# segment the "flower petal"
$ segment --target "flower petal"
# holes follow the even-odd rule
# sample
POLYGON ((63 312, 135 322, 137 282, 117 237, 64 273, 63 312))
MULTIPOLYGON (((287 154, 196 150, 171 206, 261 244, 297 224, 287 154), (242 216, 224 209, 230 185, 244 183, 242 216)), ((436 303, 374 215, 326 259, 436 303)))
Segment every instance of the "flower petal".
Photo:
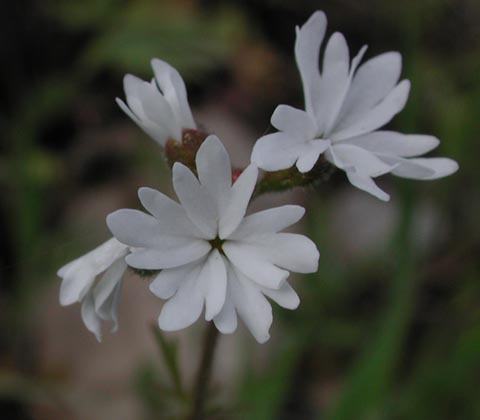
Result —
POLYGON ((181 140, 182 130, 182 125, 175 120, 175 116, 170 105, 154 85, 150 84, 150 88, 144 87, 141 90, 142 98, 141 96, 143 110, 147 119, 153 123, 165 129, 167 137, 171 137, 177 140, 181 140))
POLYGON ((347 126, 366 111, 372 108, 384 99, 388 95, 398 82, 401 73, 402 61, 401 55, 397 52, 388 52, 370 59, 360 66, 353 79, 349 90, 339 115, 339 119, 347 126))
POLYGON ((67 274, 63 276, 59 274, 63 279, 60 288, 60 293, 59 298, 61 306, 66 306, 72 304, 81 300, 87 292, 94 282, 97 272, 94 268, 82 264, 75 260, 69 264, 63 267, 63 268, 67 274))
POLYGON ((342 103, 349 84, 349 67, 350 63, 348 46, 344 37, 341 33, 335 32, 330 38, 326 46, 323 61, 323 67, 321 77, 321 92, 319 100, 319 106, 316 112, 316 121, 320 132, 326 132, 329 126, 331 126, 342 103))
POLYGON ((127 116, 129 116, 134 122, 140 126, 142 125, 142 123, 140 119, 134 113, 122 99, 117 97, 115 100, 118 105, 127 116))
POLYGON ((231 292, 227 292, 225 303, 220 312, 213 319, 213 321, 218 330, 223 334, 231 334, 236 330, 237 326, 237 316, 231 295, 231 292))
POLYGON ((299 158, 296 163, 297 168, 300 172, 305 173, 311 170, 314 166, 318 160, 319 156, 327 150, 332 143, 328 140, 313 140, 308 142, 308 152, 304 152, 299 158))
POLYGON ((217 233, 217 212, 214 204, 193 173, 183 164, 176 162, 173 167, 173 183, 175 191, 189 218, 202 232, 206 239, 214 239, 217 233))
POLYGON ((296 136, 281 132, 266 135, 257 140, 253 148, 251 159, 258 167, 267 171, 274 171, 289 168, 293 166, 302 153, 308 153, 309 150, 307 141, 300 136, 296 136))
POLYGON ((458 163, 452 159, 446 158, 424 158, 402 159, 400 158, 396 160, 398 164, 392 172, 392 174, 405 178, 424 180, 432 180, 451 175, 458 170, 458 163))
POLYGON ((390 197, 389 195, 379 188, 376 184, 368 175, 357 173, 353 171, 346 171, 346 174, 351 184, 358 188, 371 194, 379 199, 383 201, 389 201, 390 197))
POLYGON ((98 342, 101 342, 101 323, 99 318, 95 311, 94 302, 93 298, 92 293, 88 293, 85 297, 82 303, 81 310, 81 316, 84 323, 87 329, 95 335, 98 342))
POLYGON ((302 80, 305 102, 306 111, 314 118, 317 114, 320 96, 319 92, 320 86, 320 76, 318 67, 320 47, 323 41, 327 25, 327 20, 325 14, 317 10, 301 28, 296 27, 295 56, 302 80))
POLYGON ((218 315, 224 305, 226 297, 227 279, 227 274, 225 265, 221 256, 218 250, 214 249, 209 255, 199 274, 198 281, 203 287, 205 299, 205 319, 208 321, 212 320, 216 315, 218 315))
POLYGON ((198 276, 203 265, 203 262, 194 266, 180 286, 174 296, 165 303, 160 314, 158 322, 161 329, 167 331, 174 331, 182 329, 194 323, 200 316, 203 309, 204 297, 200 283, 198 281, 198 276))
POLYGON ((433 136, 427 135, 406 135, 401 133, 390 131, 377 131, 347 140, 339 144, 350 144, 355 145, 376 154, 382 154, 394 156, 409 157, 421 155, 430 151, 438 146, 439 140, 433 136))
POLYGON ((269 329, 273 320, 271 305, 263 295, 257 285, 243 275, 240 271, 230 268, 229 275, 229 279, 233 280, 228 282, 231 286, 231 296, 238 314, 254 337, 259 343, 264 343, 270 338, 269 329))
POLYGON ((297 308, 300 302, 298 295, 286 280, 279 289, 275 289, 261 288, 262 292, 268 297, 274 301, 279 305, 284 308, 293 310, 297 308))
POLYGON ((172 226, 169 226, 169 220, 166 218, 157 219, 141 211, 132 209, 120 209, 108 215, 106 219, 107 225, 115 237, 121 242, 133 247, 151 247, 157 249, 164 249, 172 247, 177 248, 187 245, 191 241, 195 240, 193 237, 181 236, 165 233, 172 230, 172 226))
POLYGON ((272 125, 279 130, 292 135, 293 136, 301 136, 302 138, 309 139, 314 138, 317 130, 314 120, 308 113, 302 110, 286 105, 279 105, 277 107, 272 115, 271 120, 272 125))
POLYGON ((140 269, 150 269, 152 270, 176 267, 198 260, 205 255, 211 250, 211 246, 207 241, 196 239, 190 239, 188 242, 176 248, 170 248, 166 242, 164 249, 154 249, 150 248, 136 249, 129 255, 126 258, 127 263, 132 267, 140 269))
POLYGON ((227 285, 225 298, 225 302, 221 310, 213 319, 213 321, 220 332, 224 334, 228 334, 232 333, 236 330, 237 326, 237 316, 233 300, 232 293, 231 288, 232 290, 231 281, 237 281, 236 276, 232 275, 232 271, 231 264, 223 256, 222 258, 226 269, 227 275, 227 285))
POLYGON ((145 119, 145 114, 143 109, 142 100, 142 93, 147 89, 151 89, 151 85, 147 82, 131 74, 126 74, 123 79, 123 83, 126 100, 128 106, 137 117, 141 120, 145 119))
POLYGON ((220 216, 218 234, 221 239, 227 238, 238 226, 241 222, 244 216, 257 181, 258 175, 258 170, 255 164, 250 164, 241 174, 232 186, 231 191, 230 199, 224 211, 220 216))
POLYGON ((304 273, 309 273, 316 272, 318 268, 319 252, 316 246, 310 239, 303 235, 291 233, 267 233, 249 237, 242 243, 241 247, 277 266, 293 272, 304 273))
POLYGON ((252 247, 247 245, 242 242, 238 242, 228 241, 223 244, 223 250, 227 257, 235 267, 245 275, 260 285, 275 289, 279 288, 288 276, 288 271, 280 269, 266 259, 263 255, 259 255, 252 247))
POLYGON ((86 254, 67 264, 58 270, 57 275, 63 279, 60 289, 60 301, 61 305, 69 305, 81 300, 93 283, 96 276, 104 271, 119 258, 125 256, 129 248, 122 244, 116 238, 112 238, 103 244, 86 254))
POLYGON ((118 329, 118 307, 120 299, 121 291, 123 280, 121 280, 115 287, 112 292, 99 308, 95 310, 97 314, 102 320, 111 321, 113 324, 110 329, 110 333, 115 333, 118 329))
POLYGON ((141 128, 144 132, 158 143, 163 147, 165 144, 170 134, 169 128, 162 127, 146 119, 140 120, 124 102, 120 99, 116 97, 116 101, 120 108, 141 128))
POLYGON ((156 217, 163 233, 168 234, 182 236, 202 237, 202 233, 192 222, 189 218, 184 208, 178 203, 157 190, 151 188, 143 187, 138 190, 139 198, 142 204, 152 215, 156 217))
POLYGON ((175 294, 185 279, 188 278, 192 270, 201 262, 197 261, 194 261, 196 262, 172 268, 162 270, 151 283, 149 287, 150 291, 158 297, 164 299, 169 299, 175 294))
POLYGON ((295 205, 285 205, 278 207, 269 209, 246 216, 238 227, 229 237, 229 239, 243 239, 254 234, 271 233, 275 233, 298 222, 303 217, 305 210, 303 207, 295 205))
POLYGON ((127 74, 124 78, 124 89, 128 106, 118 99, 117 102, 123 111, 127 113, 146 133, 156 140, 159 144, 163 146, 169 137, 178 135, 178 129, 174 121, 172 110, 155 85, 145 81, 133 75, 127 74))
POLYGON ((363 111, 355 115, 355 119, 349 120, 339 120, 339 124, 331 135, 331 139, 337 141, 343 140, 370 132, 386 124, 399 112, 403 109, 408 98, 410 87, 410 81, 404 80, 391 90, 389 94, 379 103, 372 108, 363 111))
POLYGON ((167 63, 157 58, 151 60, 152 69, 154 70, 155 78, 163 94, 173 109, 182 128, 186 128, 197 129, 188 103, 187 94, 184 82, 177 70, 167 63))
POLYGON ((101 308, 108 299, 113 293, 117 285, 121 282, 127 268, 127 265, 124 258, 119 258, 107 269, 100 280, 95 286, 93 290, 93 295, 95 307, 95 311, 99 312, 101 308))
MULTIPOLYGON (((324 137, 329 137, 337 123, 342 108, 350 88, 351 83, 355 70, 363 57, 368 47, 364 45, 353 59, 347 76, 343 82, 337 83, 338 89, 336 96, 331 104, 327 104, 328 109, 326 111, 328 114, 328 118, 324 117, 326 122, 323 128, 324 137)), ((325 89, 331 88, 326 79, 321 82, 325 84, 325 89)))
POLYGON ((370 152, 360 147, 350 144, 342 143, 333 145, 327 152, 325 156, 332 163, 341 169, 348 171, 354 168, 356 172, 364 174, 370 177, 375 177, 390 172, 395 165, 389 165, 370 152))
POLYGON ((217 136, 211 135, 203 142, 198 151, 196 157, 196 164, 199 180, 202 185, 209 193, 212 199, 216 204, 218 214, 221 219, 229 202, 231 193, 232 177, 231 165, 229 156, 225 148, 217 136))

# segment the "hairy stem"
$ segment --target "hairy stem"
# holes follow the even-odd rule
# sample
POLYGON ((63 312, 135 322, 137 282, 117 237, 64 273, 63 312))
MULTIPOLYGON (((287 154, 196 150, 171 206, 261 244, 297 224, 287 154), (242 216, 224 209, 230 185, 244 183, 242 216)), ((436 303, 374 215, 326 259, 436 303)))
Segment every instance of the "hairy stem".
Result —
POLYGON ((328 180, 328 179, 336 168, 324 159, 322 155, 311 171, 304 173, 299 172, 297 168, 294 166, 288 169, 271 172, 266 172, 258 182, 253 195, 252 200, 263 194, 271 192, 280 192, 292 189, 298 187, 314 186, 328 180))
POLYGON ((203 351, 201 361, 196 375, 192 398, 191 410, 186 420, 204 420, 204 416, 205 406, 208 388, 212 370, 214 353, 219 334, 217 329, 213 322, 210 322, 207 328, 203 344, 203 351))

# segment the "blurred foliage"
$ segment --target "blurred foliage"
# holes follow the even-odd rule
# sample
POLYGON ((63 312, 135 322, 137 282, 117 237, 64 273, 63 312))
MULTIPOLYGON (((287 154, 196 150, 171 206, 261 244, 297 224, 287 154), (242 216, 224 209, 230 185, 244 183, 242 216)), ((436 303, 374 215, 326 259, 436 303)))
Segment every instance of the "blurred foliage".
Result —
MULTIPOLYGON (((480 311, 479 307, 480 195, 478 189, 480 143, 477 138, 480 131, 480 4, 473 0, 430 0, 397 2, 326 0, 320 4, 306 0, 218 1, 91 0, 33 1, 6 2, 0 20, 2 57, 8 57, 0 73, 0 139, 0 417, 11 420, 40 418, 39 404, 59 408, 57 418, 70 419, 77 400, 69 398, 70 378, 52 376, 38 368, 33 314, 41 291, 55 282, 54 270, 107 236, 101 219, 94 223, 81 203, 90 193, 103 194, 105 187, 135 190, 138 179, 161 183, 167 177, 165 165, 158 167, 159 150, 116 109, 112 98, 122 96, 121 77, 128 72, 151 78, 149 61, 156 56, 174 64, 188 81, 192 102, 221 102, 261 134, 276 102, 301 104, 302 99, 293 59, 294 26, 303 22, 316 7, 327 11, 330 30, 344 31, 353 51, 367 42, 370 56, 389 49, 400 50, 404 58, 404 76, 412 80, 412 93, 405 111, 394 120, 393 127, 406 132, 430 132, 443 140, 436 154, 458 159, 461 169, 454 177, 430 183, 390 180, 398 200, 399 216, 394 235, 368 257, 346 257, 335 249, 335 234, 330 231, 328 216, 335 212, 337 192, 346 182, 332 179, 309 204, 307 230, 322 252, 319 274, 302 277, 302 306, 294 312, 275 309, 275 326, 279 326, 267 348, 268 362, 258 368, 257 352, 250 348, 243 355, 245 366, 238 380, 238 395, 224 402, 229 411, 212 411, 212 418, 262 420, 315 419, 340 420, 475 420, 480 418, 480 311), (439 222, 425 250, 420 246, 415 222, 420 205, 428 202, 439 222)), ((160 333, 157 337, 163 369, 153 362, 141 363, 133 384, 147 419, 171 419, 183 412, 188 387, 179 371, 176 349, 160 333)), ((222 389, 216 389, 215 396, 222 397, 222 389)))
POLYGON ((86 49, 79 65, 80 70, 94 74, 104 67, 117 70, 145 75, 150 74, 150 61, 152 57, 159 57, 175 66, 187 80, 201 79, 206 72, 218 69, 230 56, 233 46, 244 37, 245 25, 240 14, 229 8, 222 8, 212 13, 203 13, 190 2, 142 0, 127 3, 117 0, 101 2, 94 0, 80 2, 74 1, 64 1, 58 8, 58 2, 53 1, 48 9, 50 15, 74 30, 94 31, 98 33, 94 40, 86 49))

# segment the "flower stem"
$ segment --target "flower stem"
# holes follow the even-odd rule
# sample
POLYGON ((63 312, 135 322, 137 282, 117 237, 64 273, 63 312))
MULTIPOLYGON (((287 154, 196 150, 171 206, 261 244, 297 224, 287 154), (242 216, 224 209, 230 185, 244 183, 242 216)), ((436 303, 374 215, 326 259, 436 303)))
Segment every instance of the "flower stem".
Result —
POLYGON ((203 350, 201 362, 196 375, 192 398, 191 410, 186 420, 203 420, 206 400, 209 382, 212 370, 214 353, 219 334, 217 329, 213 322, 210 322, 207 328, 203 344, 203 350))
POLYGON ((322 155, 313 168, 308 173, 302 173, 294 166, 288 169, 265 173, 261 179, 258 182, 253 195, 253 199, 263 194, 273 192, 280 192, 292 189, 298 187, 302 187, 313 186, 327 180, 336 168, 324 159, 322 155))

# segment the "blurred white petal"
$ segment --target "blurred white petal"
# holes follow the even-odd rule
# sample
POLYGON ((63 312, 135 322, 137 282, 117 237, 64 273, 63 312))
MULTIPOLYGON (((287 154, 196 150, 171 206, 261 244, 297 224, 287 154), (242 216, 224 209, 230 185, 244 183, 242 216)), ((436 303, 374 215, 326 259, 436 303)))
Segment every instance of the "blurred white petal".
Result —
POLYGON ((209 194, 205 194, 205 190, 201 185, 193 173, 183 164, 176 162, 173 167, 173 183, 175 191, 189 218, 197 227, 209 240, 215 238, 218 224, 218 217, 217 210, 209 194))
POLYGON ((361 174, 351 171, 347 171, 346 174, 351 184, 358 188, 371 194, 379 199, 383 201, 389 201, 390 196, 378 187, 371 177, 365 174, 361 174))
POLYGON ((84 323, 88 329, 96 335, 98 342, 101 338, 101 320, 112 321, 113 325, 111 332, 115 332, 118 327, 117 310, 123 276, 127 268, 125 257, 130 249, 115 238, 111 239, 83 256, 61 268, 57 273, 62 279, 60 291, 60 304, 67 305, 77 302, 82 302, 81 312, 84 323), (103 273, 102 278, 98 278, 103 273))
POLYGON ((112 238, 101 245, 83 256, 67 264, 58 270, 57 275, 62 278, 62 282, 60 290, 60 303, 63 305, 69 305, 81 300, 93 283, 96 276, 105 271, 109 267, 118 259, 126 255, 128 247, 122 244, 115 238, 112 238))
POLYGON ((190 272, 195 269, 199 262, 197 261, 193 263, 182 265, 181 266, 162 270, 156 277, 150 285, 150 291, 158 297, 164 299, 168 299, 174 295, 184 280, 190 276, 190 272))
POLYGON ((235 231, 230 235, 229 239, 243 239, 249 236, 265 233, 275 233, 292 225, 300 220, 305 213, 305 209, 303 207, 295 205, 285 205, 283 206, 269 209, 261 211, 245 217, 235 231))
POLYGON ((210 194, 211 199, 216 203, 217 211, 220 219, 221 219, 231 198, 231 180, 232 176, 230 159, 224 146, 216 136, 209 136, 202 144, 199 149, 196 156, 196 164, 199 180, 201 184, 210 194))
POLYGON ((377 129, 389 122, 395 115, 403 109, 407 101, 410 89, 410 81, 404 80, 391 90, 389 94, 380 102, 372 108, 363 110, 357 114, 355 120, 351 121, 340 121, 334 132, 331 134, 330 138, 335 141, 344 140, 353 137, 359 136, 377 129))
POLYGON ((218 231, 218 236, 223 239, 229 236, 238 226, 241 222, 244 216, 256 184, 258 174, 258 170, 255 164, 250 164, 241 174, 237 179, 231 189, 230 199, 224 211, 220 216, 218 231))
POLYGON ((356 118, 359 113, 361 114, 367 110, 372 108, 385 98, 388 94, 395 86, 399 80, 402 64, 401 55, 396 52, 388 52, 379 55, 367 61, 359 67, 353 78, 351 85, 339 115, 339 119, 344 121, 347 126, 347 122, 356 118))
POLYGON ((298 136, 282 132, 265 135, 257 140, 253 148, 251 159, 258 167, 268 171, 274 171, 289 168, 293 166, 301 154, 308 153, 309 149, 306 140, 302 138, 301 132, 298 136))
POLYGON ((162 233, 181 236, 186 236, 201 237, 202 233, 192 222, 188 217, 184 208, 180 204, 158 191, 151 188, 143 187, 139 189, 138 194, 140 200, 145 209, 149 211, 152 215, 156 217, 158 222, 161 225, 162 233))
POLYGON ((225 303, 227 283, 227 274, 225 265, 219 252, 215 248, 209 255, 198 277, 198 282, 203 285, 205 300, 205 319, 208 321, 212 320, 216 315, 218 315, 225 303))
POLYGON ((101 339, 101 322, 99 317, 95 311, 94 300, 92 294, 88 293, 85 297, 82 303, 81 310, 81 314, 82 320, 87 329, 95 335, 96 338, 100 343, 101 339))
POLYGON ((135 249, 131 254, 126 257, 127 264, 135 268, 152 270, 176 267, 198 260, 210 251, 211 246, 207 241, 199 239, 194 239, 188 240, 188 237, 186 241, 176 248, 170 248, 168 244, 163 244, 162 249, 148 248, 135 249))
POLYGON ((271 299, 279 305, 284 308, 292 310, 297 308, 300 303, 300 300, 297 294, 287 281, 278 289, 273 289, 263 288, 261 289, 264 295, 265 295, 271 299))
POLYGON ((214 324, 220 332, 224 334, 228 334, 232 333, 236 330, 237 326, 237 316, 233 299, 232 294, 232 289, 231 282, 237 281, 235 276, 232 274, 232 270, 231 266, 223 256, 223 260, 226 268, 227 276, 227 285, 225 298, 225 302, 221 310, 213 319, 214 324))
POLYGON ((319 97, 320 81, 320 76, 318 67, 320 47, 326 32, 327 22, 325 14, 317 10, 301 28, 297 27, 296 30, 295 55, 296 60, 300 73, 303 85, 306 111, 312 116, 317 115, 319 97))
POLYGON ((289 275, 288 271, 281 269, 268 260, 268 256, 256 251, 250 246, 241 242, 228 242, 223 245, 223 249, 227 257, 238 270, 255 282, 262 286, 276 289, 280 287, 283 282, 289 275))
POLYGON ((183 281, 175 295, 164 304, 158 322, 161 329, 167 331, 173 331, 185 328, 194 323, 200 316, 203 309, 204 301, 204 297, 201 285, 198 281, 198 275, 202 268, 203 264, 197 264, 194 268, 183 281))
POLYGON ((312 140, 307 143, 308 150, 302 153, 295 164, 300 172, 305 173, 312 170, 320 155, 328 149, 331 144, 330 140, 312 140))
POLYGON ((374 153, 402 157, 412 157, 427 153, 438 146, 439 140, 433 136, 427 135, 408 135, 391 131, 377 131, 349 139, 339 144, 351 144, 357 146, 374 153))
POLYGON ((300 133, 304 134, 306 139, 310 139, 316 135, 317 130, 315 122, 309 114, 303 110, 297 109, 287 105, 280 105, 279 104, 272 115, 271 120, 272 125, 279 130, 292 135, 297 135, 300 133))
POLYGON ((373 153, 365 149, 350 144, 342 143, 331 147, 326 155, 327 159, 340 168, 348 171, 354 168, 356 172, 365 174, 371 177, 375 177, 390 172, 395 165, 395 164, 390 165, 381 160, 373 153))
POLYGON ((459 167, 457 162, 448 158, 413 158, 411 159, 397 159, 398 165, 392 172, 392 174, 405 178, 424 180, 432 180, 448 176, 456 172, 459 167))
POLYGON ((170 104, 180 124, 185 128, 196 129, 196 126, 188 103, 187 94, 184 81, 176 69, 164 61, 157 58, 151 60, 152 69, 154 70, 155 78, 165 98, 170 104))
POLYGON ((267 234, 254 235, 241 245, 242 249, 247 249, 278 266, 287 270, 300 273, 309 273, 316 272, 318 268, 319 253, 314 243, 309 239, 303 235, 291 233, 265 233, 267 234))
POLYGON ((348 46, 344 37, 341 33, 336 32, 330 38, 326 46, 323 61, 323 66, 321 76, 321 92, 319 96, 320 107, 316 112, 316 120, 322 124, 317 123, 321 131, 326 132, 334 120, 349 85, 349 51, 348 46))
POLYGON ((230 283, 231 287, 231 297, 238 314, 254 337, 259 343, 264 343, 270 338, 269 329, 273 320, 271 305, 264 296, 259 288, 252 281, 247 278, 239 271, 233 268, 229 273, 229 278, 233 279, 230 283))

